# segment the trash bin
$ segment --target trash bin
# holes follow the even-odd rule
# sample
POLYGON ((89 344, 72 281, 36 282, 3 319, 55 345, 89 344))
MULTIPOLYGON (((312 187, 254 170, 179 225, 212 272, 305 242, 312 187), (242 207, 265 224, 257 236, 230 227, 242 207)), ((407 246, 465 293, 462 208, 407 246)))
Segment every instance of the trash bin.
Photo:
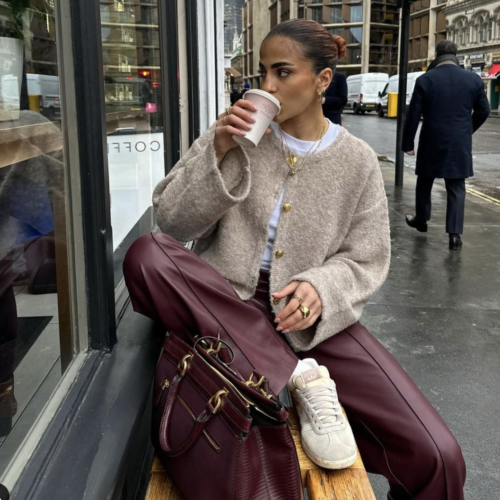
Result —
POLYGON ((389 118, 393 118, 397 117, 398 101, 398 93, 396 92, 389 92, 388 95, 388 104, 387 117, 389 118))

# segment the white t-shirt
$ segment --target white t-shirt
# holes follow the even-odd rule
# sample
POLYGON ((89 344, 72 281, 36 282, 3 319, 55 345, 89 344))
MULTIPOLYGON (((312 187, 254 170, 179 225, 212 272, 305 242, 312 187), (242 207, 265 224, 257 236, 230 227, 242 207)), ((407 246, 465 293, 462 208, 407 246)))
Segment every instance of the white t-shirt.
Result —
MULTIPOLYGON (((281 207, 284 196, 284 186, 283 188, 280 197, 274 209, 269 222, 268 235, 268 239, 261 266, 261 268, 269 271, 271 266, 273 247, 276 236, 279 219, 281 211, 281 207)), ((291 136, 287 133, 283 132, 290 150, 299 155, 303 156, 307 154, 315 141, 303 141, 291 136)), ((337 138, 340 131, 340 126, 332 123, 329 119, 328 121, 329 125, 328 129, 323 137, 322 145, 314 153, 319 153, 331 145, 337 138)), ((280 139, 280 134, 279 125, 272 121, 270 127, 275 135, 280 139)))

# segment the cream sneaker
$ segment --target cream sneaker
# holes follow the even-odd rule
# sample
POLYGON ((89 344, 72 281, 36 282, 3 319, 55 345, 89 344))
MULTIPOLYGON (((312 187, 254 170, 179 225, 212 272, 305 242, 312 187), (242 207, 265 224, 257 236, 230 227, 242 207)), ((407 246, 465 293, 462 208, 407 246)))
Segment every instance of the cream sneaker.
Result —
POLYGON ((306 359, 302 360, 310 365, 311 369, 297 376, 293 380, 292 396, 296 405, 301 425, 301 440, 304 451, 313 462, 322 467, 329 469, 340 469, 348 467, 354 463, 357 457, 357 450, 355 440, 350 425, 343 414, 338 399, 335 383, 330 378, 327 367, 319 366, 315 359, 306 359))

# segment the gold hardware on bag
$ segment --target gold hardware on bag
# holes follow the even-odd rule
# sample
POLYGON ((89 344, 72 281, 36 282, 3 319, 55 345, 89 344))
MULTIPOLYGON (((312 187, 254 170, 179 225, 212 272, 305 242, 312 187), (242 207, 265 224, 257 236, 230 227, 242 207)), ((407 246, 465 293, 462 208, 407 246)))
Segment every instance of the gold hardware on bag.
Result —
POLYGON ((222 343, 220 342, 218 342, 217 347, 218 348, 214 349, 213 344, 214 343, 210 344, 210 348, 206 350, 208 354, 214 354, 217 356, 219 353, 222 347, 222 343))
POLYGON ((220 390, 214 395, 212 396, 208 402, 210 404, 215 407, 214 408, 212 412, 214 415, 218 412, 222 404, 222 399, 220 399, 224 396, 228 397, 227 396, 229 392, 228 390, 224 388, 224 389, 220 390), (215 401, 215 406, 214 404, 215 401))
POLYGON ((248 381, 245 382, 246 385, 253 388, 257 389, 260 388, 260 387, 265 380, 265 376, 261 376, 261 377, 258 382, 254 382, 253 379, 254 374, 252 373, 248 381))
POLYGON ((168 388, 170 384, 169 380, 168 379, 164 379, 161 384, 161 387, 162 391, 168 388))
POLYGON ((185 376, 186 373, 189 367, 188 361, 192 358, 193 358, 193 354, 189 353, 188 353, 181 359, 179 363, 177 368, 179 372, 182 377, 185 376))

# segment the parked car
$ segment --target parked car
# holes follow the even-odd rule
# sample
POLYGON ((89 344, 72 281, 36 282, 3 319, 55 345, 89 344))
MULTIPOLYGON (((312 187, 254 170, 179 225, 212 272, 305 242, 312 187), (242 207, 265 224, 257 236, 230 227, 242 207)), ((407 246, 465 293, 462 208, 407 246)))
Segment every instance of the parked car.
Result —
POLYGON ((59 80, 59 76, 36 74, 27 74, 28 95, 39 99, 39 109, 41 114, 52 120, 60 116, 60 103, 59 80))
POLYGON ((374 111, 377 109, 377 101, 379 92, 383 90, 389 80, 389 75, 385 73, 364 73, 366 74, 354 75, 347 78, 348 92, 348 101, 346 105, 346 109, 352 109, 356 114, 374 111))
MULTIPOLYGON (((388 93, 398 93, 399 87, 399 75, 395 75, 389 78, 389 81, 380 94, 377 101, 377 110, 378 116, 383 117, 387 113, 388 103, 388 93)), ((421 71, 417 72, 408 73, 407 78, 407 83, 406 106, 409 106, 417 78, 426 72, 421 71)))

